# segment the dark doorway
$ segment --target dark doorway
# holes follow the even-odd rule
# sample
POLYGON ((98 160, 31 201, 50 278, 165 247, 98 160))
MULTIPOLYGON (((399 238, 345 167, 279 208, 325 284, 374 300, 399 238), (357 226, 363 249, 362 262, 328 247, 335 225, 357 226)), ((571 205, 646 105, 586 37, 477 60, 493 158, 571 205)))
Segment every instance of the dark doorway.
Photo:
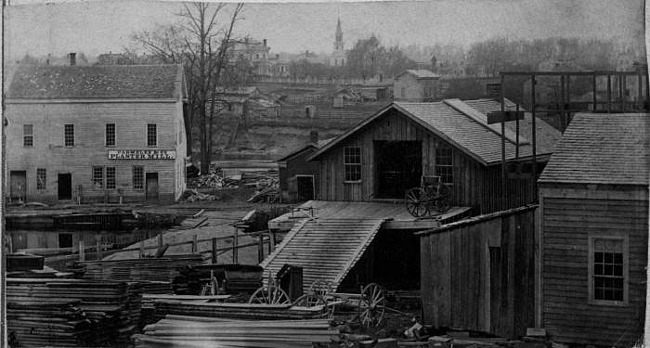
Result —
POLYGON ((72 199, 72 179, 70 173, 63 174, 58 174, 58 200, 68 200, 72 199))
POLYGON ((146 200, 158 200, 158 195, 159 191, 158 184, 158 173, 146 173, 146 200))
POLYGON ((380 198, 403 198, 406 190, 413 187, 419 186, 422 173, 422 153, 420 141, 374 141, 376 169, 376 180, 375 197, 380 198))
POLYGON ((315 196, 314 189, 315 189, 314 184, 314 179, 312 175, 296 175, 297 185, 297 195, 298 201, 304 201, 313 200, 315 196))
POLYGON ((26 171, 10 171, 10 197, 12 202, 24 202, 26 199, 26 171))
POLYGON ((58 247, 61 248, 72 248, 73 246, 73 241, 72 234, 70 233, 59 233, 58 236, 58 247))

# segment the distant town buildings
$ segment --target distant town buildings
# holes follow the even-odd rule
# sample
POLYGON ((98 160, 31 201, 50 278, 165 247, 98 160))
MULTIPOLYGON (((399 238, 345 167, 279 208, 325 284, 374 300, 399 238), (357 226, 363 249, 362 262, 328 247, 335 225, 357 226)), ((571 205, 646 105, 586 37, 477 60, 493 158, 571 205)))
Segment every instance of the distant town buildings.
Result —
POLYGON ((409 69, 396 76, 394 80, 394 99, 397 101, 407 101, 416 102, 433 101, 439 98, 438 93, 440 76, 429 70, 423 69, 409 69))
POLYGON ((347 57, 347 53, 344 48, 343 35, 340 18, 339 18, 337 22, 337 26, 335 36, 334 49, 332 55, 330 59, 330 65, 337 67, 341 67, 346 65, 347 57))

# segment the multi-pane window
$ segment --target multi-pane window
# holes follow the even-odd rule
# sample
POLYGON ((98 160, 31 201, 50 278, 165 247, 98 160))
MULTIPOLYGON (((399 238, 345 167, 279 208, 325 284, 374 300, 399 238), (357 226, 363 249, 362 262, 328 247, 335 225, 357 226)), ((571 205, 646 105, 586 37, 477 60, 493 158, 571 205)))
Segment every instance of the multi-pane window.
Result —
POLYGON ((115 146, 116 141, 115 124, 110 123, 112 124, 106 124, 105 135, 105 144, 107 147, 111 147, 115 146))
POLYGON ((155 124, 147 124, 147 146, 157 146, 157 125, 155 124))
POLYGON ((25 124, 24 126, 23 124, 23 143, 24 147, 32 147, 33 145, 33 125, 29 124, 25 124))
POLYGON ((46 189, 46 169, 44 168, 37 168, 37 174, 36 172, 37 181, 37 185, 36 185, 38 190, 42 190, 46 189))
POLYGON ((592 272, 591 276, 593 296, 593 300, 618 301, 625 301, 625 291, 626 273, 624 260, 625 256, 625 250, 624 239, 620 238, 592 238, 590 251, 593 257, 592 264, 592 272))
POLYGON ((345 147, 344 152, 345 181, 361 181, 361 147, 345 147))
POLYGON ((106 189, 115 189, 116 187, 116 168, 114 167, 106 167, 106 189))
POLYGON ((103 188, 103 177, 104 172, 103 167, 99 166, 93 166, 92 169, 92 181, 94 185, 100 187, 98 188, 103 188))
POLYGON ((436 148, 436 157, 435 159, 436 175, 440 177, 442 183, 453 184, 453 152, 451 147, 447 145, 440 143, 436 148))
POLYGON ((133 169, 133 179, 132 177, 133 185, 133 189, 137 190, 141 190, 144 189, 144 170, 143 166, 134 166, 133 169))
POLYGON ((72 124, 65 124, 64 127, 64 142, 65 146, 74 146, 74 125, 72 124))

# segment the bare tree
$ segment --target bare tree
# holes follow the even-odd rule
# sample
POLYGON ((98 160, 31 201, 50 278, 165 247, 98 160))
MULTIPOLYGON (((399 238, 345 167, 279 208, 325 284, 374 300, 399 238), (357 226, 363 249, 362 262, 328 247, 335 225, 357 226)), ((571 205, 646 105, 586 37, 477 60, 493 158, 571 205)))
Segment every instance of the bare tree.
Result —
POLYGON ((200 136, 201 173, 208 173, 212 155, 212 135, 215 122, 219 111, 213 102, 222 74, 230 60, 229 53, 231 39, 235 25, 240 16, 244 3, 237 3, 229 13, 226 4, 220 3, 190 3, 183 5, 183 9, 178 15, 181 20, 178 24, 160 26, 153 31, 144 31, 134 34, 131 38, 149 54, 154 56, 159 61, 163 63, 175 63, 183 65, 187 80, 189 108, 186 113, 185 126, 188 139, 188 151, 192 144, 192 124, 198 125, 200 136), (229 15, 226 23, 222 23, 220 19, 225 14, 229 15))

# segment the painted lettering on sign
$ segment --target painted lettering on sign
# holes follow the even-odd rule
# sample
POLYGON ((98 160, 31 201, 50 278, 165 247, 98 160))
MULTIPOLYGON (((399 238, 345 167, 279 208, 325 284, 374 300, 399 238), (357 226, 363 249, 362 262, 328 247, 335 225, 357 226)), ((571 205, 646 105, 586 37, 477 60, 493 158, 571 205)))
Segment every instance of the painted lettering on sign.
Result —
POLYGON ((108 150, 108 159, 115 160, 174 160, 176 156, 176 152, 173 150, 108 150))

